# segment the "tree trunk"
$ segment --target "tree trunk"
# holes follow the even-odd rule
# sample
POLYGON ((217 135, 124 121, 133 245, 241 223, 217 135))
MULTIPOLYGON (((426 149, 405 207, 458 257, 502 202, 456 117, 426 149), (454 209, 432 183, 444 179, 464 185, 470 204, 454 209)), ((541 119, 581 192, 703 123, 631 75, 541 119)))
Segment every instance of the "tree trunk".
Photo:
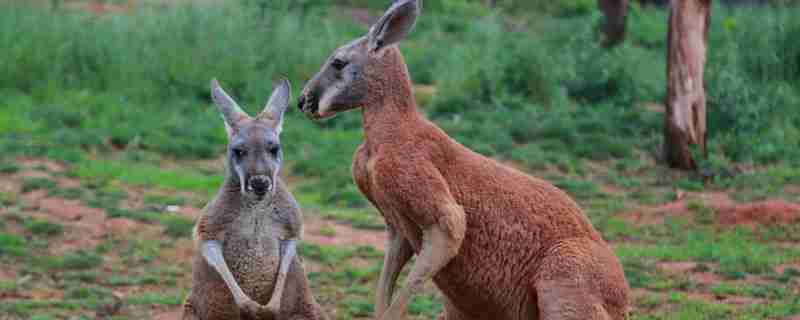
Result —
POLYGON ((628 8, 628 0, 598 0, 598 5, 605 16, 605 20, 601 30, 604 35, 602 43, 605 47, 611 47, 620 43, 624 40, 626 31, 626 20, 628 8))
POLYGON ((668 163, 671 167, 685 169, 697 169, 697 163, 692 154, 693 145, 702 156, 706 156, 706 107, 703 70, 705 65, 710 14, 710 0, 673 0, 669 19, 667 81, 668 81, 665 121, 665 139, 664 152, 668 163))
POLYGON ((496 6, 496 2, 498 1, 494 0, 486 0, 485 2, 487 6, 491 8, 495 8, 496 6))

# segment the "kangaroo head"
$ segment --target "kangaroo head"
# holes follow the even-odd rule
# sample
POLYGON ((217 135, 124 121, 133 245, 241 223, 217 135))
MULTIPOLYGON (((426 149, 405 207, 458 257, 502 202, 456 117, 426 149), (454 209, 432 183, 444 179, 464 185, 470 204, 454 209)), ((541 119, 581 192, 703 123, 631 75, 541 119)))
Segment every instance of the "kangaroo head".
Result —
POLYGON ((227 160, 229 177, 239 183, 242 194, 254 194, 260 198, 268 192, 275 193, 276 179, 282 163, 282 153, 279 137, 282 127, 284 113, 288 105, 290 93, 290 86, 287 80, 281 80, 277 87, 273 92, 263 111, 253 118, 246 114, 230 96, 220 87, 215 78, 211 83, 211 89, 212 99, 222 115, 229 141, 227 153, 227 160))
POLYGON ((339 112, 365 106, 371 102, 381 100, 375 95, 386 94, 381 88, 391 89, 395 85, 385 75, 390 72, 407 72, 399 52, 395 45, 407 36, 413 27, 419 14, 421 5, 419 0, 399 0, 394 3, 370 29, 367 34, 335 50, 318 72, 306 85, 298 101, 298 108, 311 119, 329 118, 339 112))

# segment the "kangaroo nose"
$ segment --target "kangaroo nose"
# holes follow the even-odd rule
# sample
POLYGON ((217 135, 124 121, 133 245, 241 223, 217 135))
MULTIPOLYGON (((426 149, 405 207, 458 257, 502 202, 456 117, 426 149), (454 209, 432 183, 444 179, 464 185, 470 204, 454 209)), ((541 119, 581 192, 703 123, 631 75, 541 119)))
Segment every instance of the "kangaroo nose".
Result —
POLYGON ((262 175, 257 175, 259 176, 254 176, 249 179, 249 183, 254 193, 258 195, 264 195, 272 186, 272 182, 270 178, 266 176, 262 175))
POLYGON ((302 112, 303 112, 304 106, 306 100, 306 96, 307 95, 303 94, 299 97, 298 101, 298 105, 297 103, 298 109, 302 112))
POLYGON ((308 93, 301 95, 298 100, 298 107, 301 112, 305 113, 309 112, 312 113, 316 113, 318 109, 318 105, 319 101, 313 91, 308 93))

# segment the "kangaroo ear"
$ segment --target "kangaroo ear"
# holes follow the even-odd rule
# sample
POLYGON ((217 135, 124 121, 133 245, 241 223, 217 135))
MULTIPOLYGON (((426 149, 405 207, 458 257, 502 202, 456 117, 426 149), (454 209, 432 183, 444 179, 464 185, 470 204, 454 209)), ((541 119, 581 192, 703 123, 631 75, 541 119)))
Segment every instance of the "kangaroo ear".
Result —
POLYGON ((371 28, 368 34, 368 46, 369 52, 377 52, 384 48, 392 45, 404 39, 413 28, 421 10, 421 0, 399 0, 394 3, 376 23, 371 28))
POLYGON ((238 130, 238 125, 240 121, 249 117, 229 95, 220 87, 218 81, 215 79, 211 79, 211 91, 212 99, 222 115, 229 138, 238 130))
POLYGON ((270 121, 275 129, 280 134, 283 122, 284 114, 289 104, 290 94, 291 90, 289 81, 283 77, 278 83, 264 109, 257 117, 259 119, 265 119, 270 121))

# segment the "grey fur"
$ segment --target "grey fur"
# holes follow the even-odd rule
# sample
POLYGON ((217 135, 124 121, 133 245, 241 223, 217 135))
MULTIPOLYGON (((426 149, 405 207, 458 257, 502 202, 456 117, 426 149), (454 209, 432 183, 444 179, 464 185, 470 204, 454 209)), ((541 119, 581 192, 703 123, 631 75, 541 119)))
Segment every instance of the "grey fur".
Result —
POLYGON ((263 110, 256 118, 268 119, 272 122, 274 127, 279 134, 282 130, 283 116, 289 104, 291 90, 289 81, 286 79, 281 79, 263 110))
MULTIPOLYGON (((284 319, 325 319, 323 312, 311 294, 301 261, 296 254, 295 247, 302 234, 301 209, 278 175, 281 161, 279 152, 272 154, 271 149, 279 145, 278 130, 273 120, 282 120, 283 112, 275 113, 276 118, 251 118, 212 80, 212 94, 231 130, 226 178, 214 199, 206 206, 195 227, 194 238, 197 251, 193 261, 193 289, 185 301, 183 319, 215 320, 220 319, 256 319, 261 320, 284 319), (268 176, 270 192, 259 192, 268 176), (241 111, 241 119, 229 122, 229 116, 237 116, 241 111), (246 155, 236 155, 236 150, 248 150, 246 155), (256 187, 246 181, 258 179, 256 187)), ((273 108, 288 103, 289 88, 287 82, 277 89, 267 106, 273 108)))

